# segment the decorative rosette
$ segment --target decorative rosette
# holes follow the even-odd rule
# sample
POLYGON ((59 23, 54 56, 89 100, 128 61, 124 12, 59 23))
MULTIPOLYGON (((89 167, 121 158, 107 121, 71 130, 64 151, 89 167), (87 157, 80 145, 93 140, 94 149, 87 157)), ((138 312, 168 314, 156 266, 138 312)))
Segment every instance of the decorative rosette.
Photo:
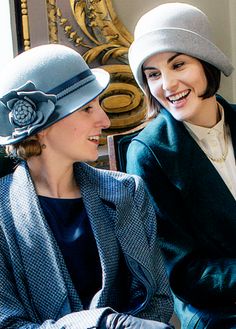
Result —
POLYGON ((37 129, 44 126, 51 115, 55 109, 57 98, 55 95, 50 94, 46 94, 39 90, 37 90, 35 85, 30 81, 26 83, 26 84, 19 88, 11 91, 0 99, 0 111, 8 111, 9 122, 10 122, 13 128, 12 137, 14 138, 28 136, 32 134, 37 129))

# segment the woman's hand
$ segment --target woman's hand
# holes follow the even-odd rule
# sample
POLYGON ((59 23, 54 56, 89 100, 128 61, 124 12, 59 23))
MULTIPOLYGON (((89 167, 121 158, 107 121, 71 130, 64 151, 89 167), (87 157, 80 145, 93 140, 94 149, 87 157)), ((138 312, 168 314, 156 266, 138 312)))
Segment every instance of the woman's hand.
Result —
POLYGON ((143 319, 124 314, 118 313, 112 313, 105 317, 107 318, 103 320, 101 328, 102 329, 152 329, 169 329, 174 328, 164 323, 163 323, 151 320, 143 319))

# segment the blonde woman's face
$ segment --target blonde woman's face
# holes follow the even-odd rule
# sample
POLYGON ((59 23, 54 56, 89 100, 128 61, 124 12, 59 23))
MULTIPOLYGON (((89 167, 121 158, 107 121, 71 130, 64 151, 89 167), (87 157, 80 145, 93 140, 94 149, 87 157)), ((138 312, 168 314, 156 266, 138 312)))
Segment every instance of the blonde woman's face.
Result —
POLYGON ((66 117, 45 130, 44 142, 49 150, 55 154, 55 157, 62 158, 71 162, 80 161, 95 161, 98 156, 98 147, 102 129, 107 129, 110 125, 110 120, 100 106, 98 97, 82 108, 66 117))
POLYGON ((204 125, 203 122, 209 119, 209 105, 213 101, 213 97, 205 99, 199 96, 203 95, 207 87, 207 82, 203 67, 200 61, 188 55, 171 52, 164 52, 166 53, 156 54, 145 61, 143 68, 151 94, 167 109, 176 120, 190 122, 199 125, 204 125))

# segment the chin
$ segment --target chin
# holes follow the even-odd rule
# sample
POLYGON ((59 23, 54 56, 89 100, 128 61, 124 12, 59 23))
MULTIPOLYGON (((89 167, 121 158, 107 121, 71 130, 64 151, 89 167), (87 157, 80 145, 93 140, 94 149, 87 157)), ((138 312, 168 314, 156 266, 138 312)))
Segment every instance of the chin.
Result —
POLYGON ((76 162, 93 162, 97 160, 98 158, 98 154, 91 155, 90 153, 89 155, 83 154, 85 155, 80 155, 76 160, 76 162))
POLYGON ((175 120, 179 121, 180 122, 186 121, 186 118, 182 116, 173 116, 175 120))
POLYGON ((180 113, 181 111, 178 112, 178 111, 175 113, 171 112, 173 113, 171 113, 174 118, 178 121, 183 122, 181 121, 186 121, 191 118, 191 114, 190 116, 189 113, 184 113, 184 111, 181 112, 183 113, 180 113))
POLYGON ((87 159, 88 160, 83 161, 86 162, 93 162, 97 160, 98 158, 98 154, 97 154, 93 156, 90 155, 87 159))

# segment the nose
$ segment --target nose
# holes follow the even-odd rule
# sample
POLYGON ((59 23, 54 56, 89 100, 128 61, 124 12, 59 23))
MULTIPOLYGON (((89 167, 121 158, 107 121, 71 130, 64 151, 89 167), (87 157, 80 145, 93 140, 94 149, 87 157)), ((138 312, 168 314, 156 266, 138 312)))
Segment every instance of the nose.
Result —
POLYGON ((101 125, 102 129, 106 129, 110 127, 111 123, 109 118, 105 112, 99 104, 98 108, 99 118, 99 122, 98 120, 100 127, 101 125))
POLYGON ((175 74, 173 74, 169 72, 167 73, 162 73, 162 86, 163 90, 172 91, 172 92, 176 90, 178 82, 174 75, 175 74))

